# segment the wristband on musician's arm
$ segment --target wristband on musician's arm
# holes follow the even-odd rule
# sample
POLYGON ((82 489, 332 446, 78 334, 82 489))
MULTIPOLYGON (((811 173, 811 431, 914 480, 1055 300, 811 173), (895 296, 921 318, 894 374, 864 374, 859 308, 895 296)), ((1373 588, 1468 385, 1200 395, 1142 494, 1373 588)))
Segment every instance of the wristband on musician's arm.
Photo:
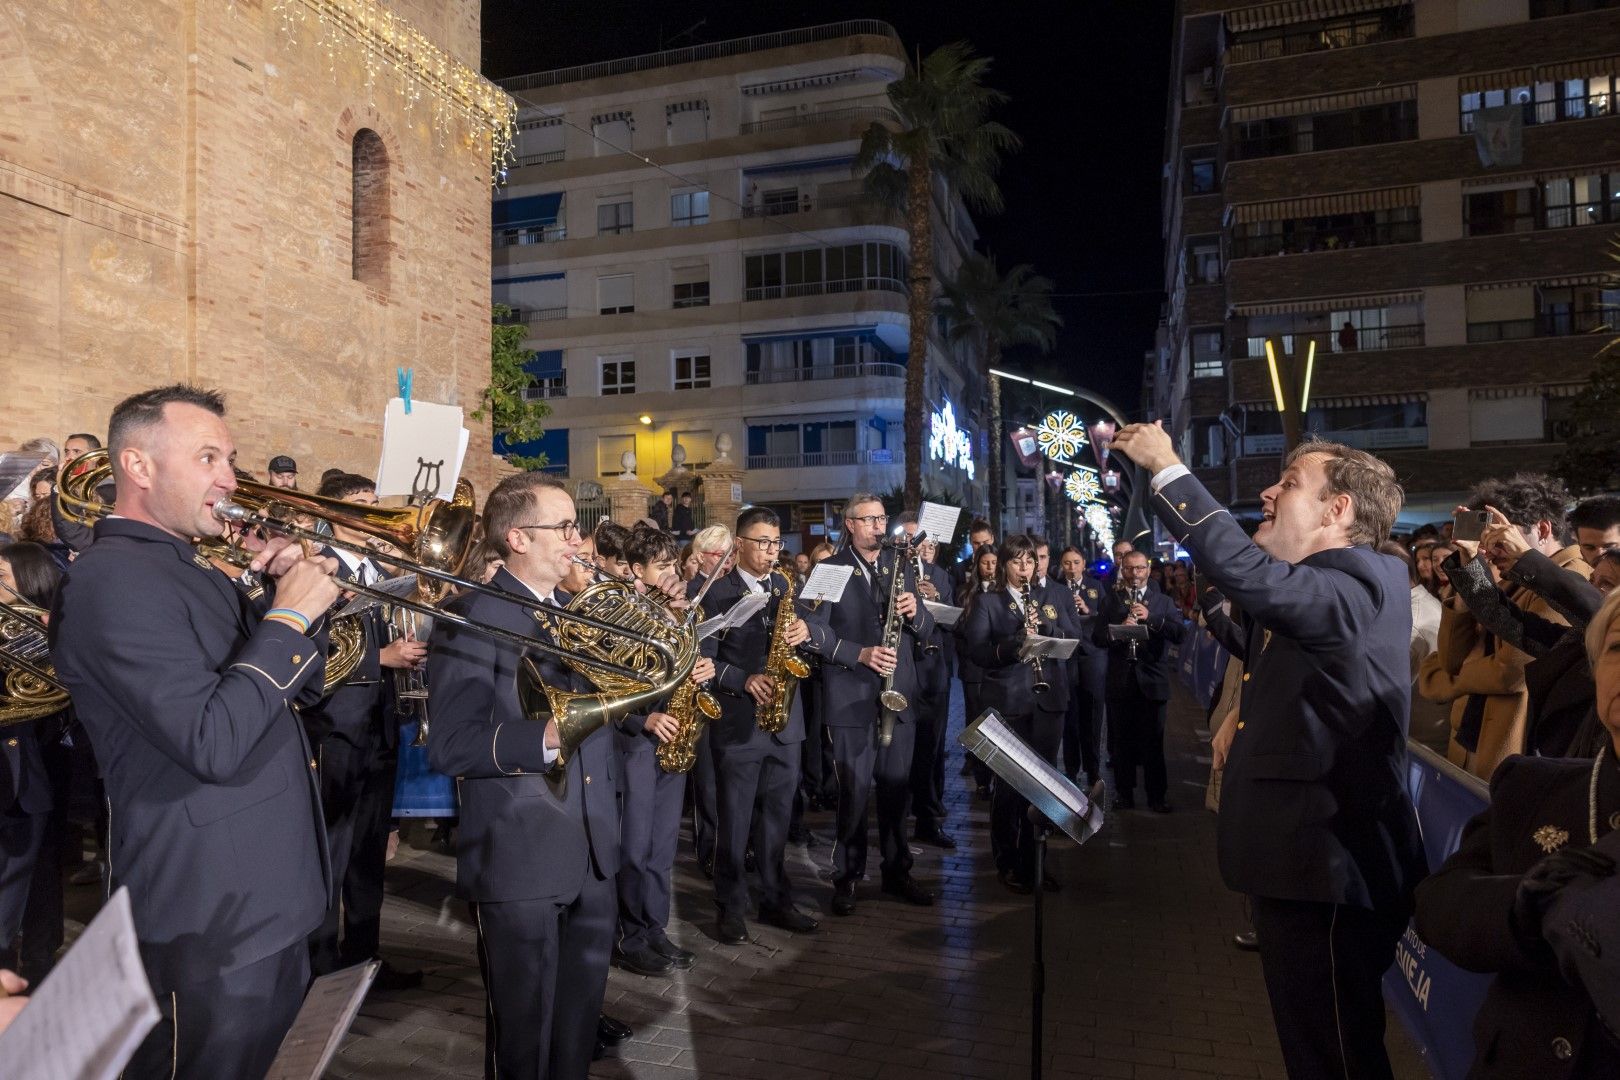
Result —
POLYGON ((262 615, 262 620, 279 622, 291 627, 306 636, 310 634, 312 625, 310 620, 301 613, 291 608, 273 608, 262 615))

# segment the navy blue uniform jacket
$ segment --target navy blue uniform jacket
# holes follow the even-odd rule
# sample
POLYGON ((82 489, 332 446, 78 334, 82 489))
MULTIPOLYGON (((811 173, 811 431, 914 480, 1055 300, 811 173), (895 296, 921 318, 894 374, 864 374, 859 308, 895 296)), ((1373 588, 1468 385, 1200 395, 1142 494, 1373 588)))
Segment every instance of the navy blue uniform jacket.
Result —
POLYGON ((327 642, 323 630, 312 638, 279 621, 260 621, 254 603, 188 543, 141 522, 112 518, 96 525, 95 540, 73 564, 60 591, 51 625, 53 661, 94 748, 111 806, 110 872, 113 886, 128 885, 144 962, 156 988, 168 989, 217 977, 298 943, 320 924, 329 894, 330 870, 313 752, 292 706, 319 696, 327 642))
MULTIPOLYGON (((1070 690, 1067 675, 1068 661, 1045 659, 1041 669, 1050 689, 1037 695, 1034 691, 1034 666, 1017 658, 1026 633, 1025 615, 1006 589, 999 587, 979 596, 966 616, 962 636, 964 652, 983 672, 980 703, 1010 717, 1029 715, 1037 708, 1051 713, 1066 710, 1070 690)), ((1073 638, 1077 630, 1073 617, 1072 601, 1064 589, 1061 603, 1055 592, 1032 586, 1031 599, 1037 610, 1038 632, 1046 637, 1073 638)))
POLYGON ((1317 552, 1295 565, 1263 553, 1200 483, 1189 474, 1171 481, 1151 500, 1156 513, 1214 585, 1240 609, 1247 641, 1238 730, 1225 768, 1217 833, 1219 862, 1225 883, 1237 892, 1273 898, 1350 904, 1398 915, 1409 912, 1413 887, 1426 871, 1416 819, 1404 781, 1410 694, 1410 589, 1404 564, 1363 545, 1317 552))
MULTIPOLYGON (((848 547, 822 561, 856 568, 837 604, 821 604, 832 639, 822 653, 821 677, 824 723, 830 727, 856 727, 874 725, 882 712, 878 701, 884 678, 859 660, 861 649, 881 643, 894 550, 881 550, 877 565, 877 582, 873 582, 872 569, 848 547)), ((893 687, 908 698, 908 708, 898 717, 905 722, 913 721, 918 698, 918 685, 915 642, 926 641, 934 626, 933 619, 919 599, 916 616, 904 625, 893 687)), ((904 572, 902 591, 916 592, 915 571, 908 567, 904 572)))
MULTIPOLYGON (((544 724, 525 715, 518 698, 517 677, 524 651, 518 645, 438 620, 430 642, 428 672, 435 709, 428 736, 427 757, 432 770, 458 778, 460 817, 457 833, 457 892, 475 903, 526 900, 568 901, 577 896, 592 865, 600 878, 614 875, 619 862, 616 756, 608 726, 588 736, 567 765, 561 796, 545 780, 544 724)), ((449 609, 470 619, 533 637, 550 638, 531 610, 497 597, 469 592, 451 602, 449 609)), ((591 691, 590 684, 552 656, 534 653, 546 684, 564 690, 591 691)), ((534 594, 503 568, 490 584, 527 600, 534 594)), ((559 589, 554 600, 565 607, 570 596, 559 589)))

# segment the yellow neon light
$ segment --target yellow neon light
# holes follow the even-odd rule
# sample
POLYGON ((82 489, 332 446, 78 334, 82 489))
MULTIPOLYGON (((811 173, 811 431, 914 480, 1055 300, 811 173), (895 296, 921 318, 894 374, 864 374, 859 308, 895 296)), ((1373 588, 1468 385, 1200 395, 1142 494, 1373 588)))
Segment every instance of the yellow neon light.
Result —
POLYGON ((1314 338, 1309 341, 1300 400, 1300 411, 1302 415, 1308 411, 1309 396, 1314 364, 1314 356, 1316 349, 1316 343, 1314 338))
POLYGON ((1271 383, 1279 414, 1286 413, 1286 404, 1272 339, 1268 338, 1264 341, 1271 383))

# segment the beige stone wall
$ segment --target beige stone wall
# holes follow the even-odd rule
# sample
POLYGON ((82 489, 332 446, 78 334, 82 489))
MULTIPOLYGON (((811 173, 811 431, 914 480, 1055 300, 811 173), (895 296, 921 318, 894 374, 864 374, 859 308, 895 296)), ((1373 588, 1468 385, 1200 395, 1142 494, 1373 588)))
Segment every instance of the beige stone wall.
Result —
MULTIPOLYGON (((209 0, 0 0, 0 448, 37 434, 104 430, 110 405, 134 390, 182 377, 226 390, 242 463, 259 472, 271 453, 291 453, 311 479, 327 466, 375 471, 383 407, 394 391, 396 366, 415 367, 416 396, 473 407, 489 375, 489 194, 487 164, 459 135, 441 139, 426 95, 407 111, 387 72, 369 89, 357 47, 345 40, 332 61, 309 30, 290 43, 267 2, 209 0), (351 146, 361 128, 376 130, 388 152, 385 293, 351 279, 351 146)), ((472 66, 478 59, 478 0, 394 0, 394 9, 472 66)), ((475 429, 466 473, 485 491, 492 477, 487 427, 475 429)))

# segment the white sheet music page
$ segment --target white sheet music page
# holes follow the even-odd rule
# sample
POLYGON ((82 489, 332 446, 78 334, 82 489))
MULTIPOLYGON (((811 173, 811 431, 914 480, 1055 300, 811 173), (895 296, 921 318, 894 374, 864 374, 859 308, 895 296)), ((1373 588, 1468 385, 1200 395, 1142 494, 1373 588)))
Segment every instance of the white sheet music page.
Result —
POLYGON ((814 601, 818 600, 837 603, 840 599, 854 571, 852 566, 822 562, 814 567, 807 578, 798 598, 802 601, 814 601))
POLYGON ((378 961, 373 960, 334 972, 314 980, 292 1025, 284 1040, 264 1080, 319 1080, 340 1046, 380 966, 378 961))
POLYGON ((918 512, 918 528, 943 548, 949 544, 954 534, 962 508, 924 501, 918 512))
POLYGON ((947 628, 955 626, 963 613, 963 608, 933 601, 923 600, 924 605, 933 617, 936 625, 947 628))
POLYGON ((743 596, 724 613, 699 623, 698 628, 699 640, 704 640, 719 632, 740 626, 751 618, 770 600, 770 594, 761 592, 743 596))
POLYGON ((127 886, 114 894, 36 991, 0 1039, 0 1072, 9 1080, 113 1080, 160 1017, 139 953, 127 886))

